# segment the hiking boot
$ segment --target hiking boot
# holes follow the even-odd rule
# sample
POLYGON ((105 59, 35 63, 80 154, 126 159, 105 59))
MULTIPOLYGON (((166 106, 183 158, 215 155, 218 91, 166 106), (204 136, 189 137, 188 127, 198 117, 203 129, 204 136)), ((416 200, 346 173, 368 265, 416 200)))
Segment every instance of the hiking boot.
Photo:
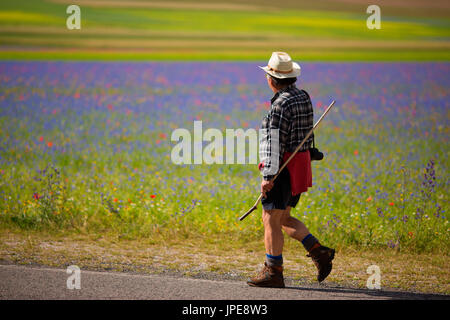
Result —
POLYGON ((332 261, 334 258, 335 250, 324 246, 320 246, 310 251, 307 257, 311 257, 318 270, 317 278, 318 282, 322 282, 330 273, 332 269, 332 261))
POLYGON ((277 266, 271 267, 264 263, 264 266, 261 272, 255 277, 246 282, 249 286, 260 287, 285 288, 283 274, 283 266, 277 266))

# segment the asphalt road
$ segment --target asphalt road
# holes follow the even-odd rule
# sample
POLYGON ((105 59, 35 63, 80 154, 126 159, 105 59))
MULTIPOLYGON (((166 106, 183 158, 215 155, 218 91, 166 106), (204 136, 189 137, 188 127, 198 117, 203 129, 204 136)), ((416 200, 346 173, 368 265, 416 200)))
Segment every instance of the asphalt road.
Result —
MULTIPOLYGON (((80 289, 67 289, 68 278, 74 279, 74 273, 68 274, 66 269, 60 269, 36 266, 0 265, 0 300, 26 299, 39 300, 44 299, 48 300, 99 299, 193 300, 304 300, 319 299, 323 300, 362 299, 450 299, 450 296, 421 294, 393 291, 361 289, 351 289, 338 287, 304 286, 291 286, 284 289, 256 288, 247 286, 245 281, 220 281, 169 276, 165 275, 149 275, 113 272, 93 271, 80 270, 80 289)), ((76 281, 69 281, 69 284, 75 285, 76 281)))

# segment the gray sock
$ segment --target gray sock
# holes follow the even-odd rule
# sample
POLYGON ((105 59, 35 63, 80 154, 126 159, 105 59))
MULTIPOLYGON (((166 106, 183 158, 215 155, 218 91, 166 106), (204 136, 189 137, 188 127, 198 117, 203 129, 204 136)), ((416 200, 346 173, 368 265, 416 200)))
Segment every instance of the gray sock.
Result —
POLYGON ((309 252, 314 245, 319 242, 312 234, 309 234, 301 241, 305 249, 309 252))
POLYGON ((268 254, 266 254, 266 262, 267 266, 273 267, 276 266, 282 266, 283 264, 283 260, 282 255, 277 256, 273 256, 268 254))

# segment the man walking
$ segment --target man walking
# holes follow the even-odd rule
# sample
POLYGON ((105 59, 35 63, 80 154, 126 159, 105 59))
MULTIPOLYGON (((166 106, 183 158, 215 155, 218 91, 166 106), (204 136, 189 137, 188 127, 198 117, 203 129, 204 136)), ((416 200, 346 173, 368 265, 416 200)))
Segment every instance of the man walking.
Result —
POLYGON ((271 181, 277 173, 281 164, 287 159, 306 136, 313 126, 313 107, 309 96, 306 91, 298 89, 295 84, 301 69, 297 63, 293 62, 288 54, 283 52, 274 52, 271 57, 266 67, 260 67, 265 71, 268 85, 274 93, 269 113, 263 119, 261 127, 262 137, 260 144, 260 154, 261 162, 259 167, 263 175, 261 186, 263 197, 261 201, 263 208, 262 216, 264 227, 264 238, 266 253, 264 267, 258 275, 247 282, 249 286, 268 287, 284 287, 282 250, 284 241, 283 230, 291 237, 301 242, 318 269, 317 281, 322 282, 331 272, 335 250, 321 245, 302 222, 295 218, 290 216, 290 210, 297 205, 302 192, 306 192, 308 188, 312 186, 311 161, 309 150, 313 140, 313 134, 280 174, 275 181, 271 181))

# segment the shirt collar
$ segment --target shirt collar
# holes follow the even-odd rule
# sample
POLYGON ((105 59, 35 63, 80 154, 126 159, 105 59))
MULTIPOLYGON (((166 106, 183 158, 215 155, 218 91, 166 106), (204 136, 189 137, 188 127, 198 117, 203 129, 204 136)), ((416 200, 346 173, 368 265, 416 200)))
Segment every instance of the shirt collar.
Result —
POLYGON ((281 94, 284 92, 289 90, 295 86, 294 82, 293 84, 291 84, 282 89, 281 89, 275 93, 271 100, 271 104, 275 103, 274 102, 279 96, 281 94))

